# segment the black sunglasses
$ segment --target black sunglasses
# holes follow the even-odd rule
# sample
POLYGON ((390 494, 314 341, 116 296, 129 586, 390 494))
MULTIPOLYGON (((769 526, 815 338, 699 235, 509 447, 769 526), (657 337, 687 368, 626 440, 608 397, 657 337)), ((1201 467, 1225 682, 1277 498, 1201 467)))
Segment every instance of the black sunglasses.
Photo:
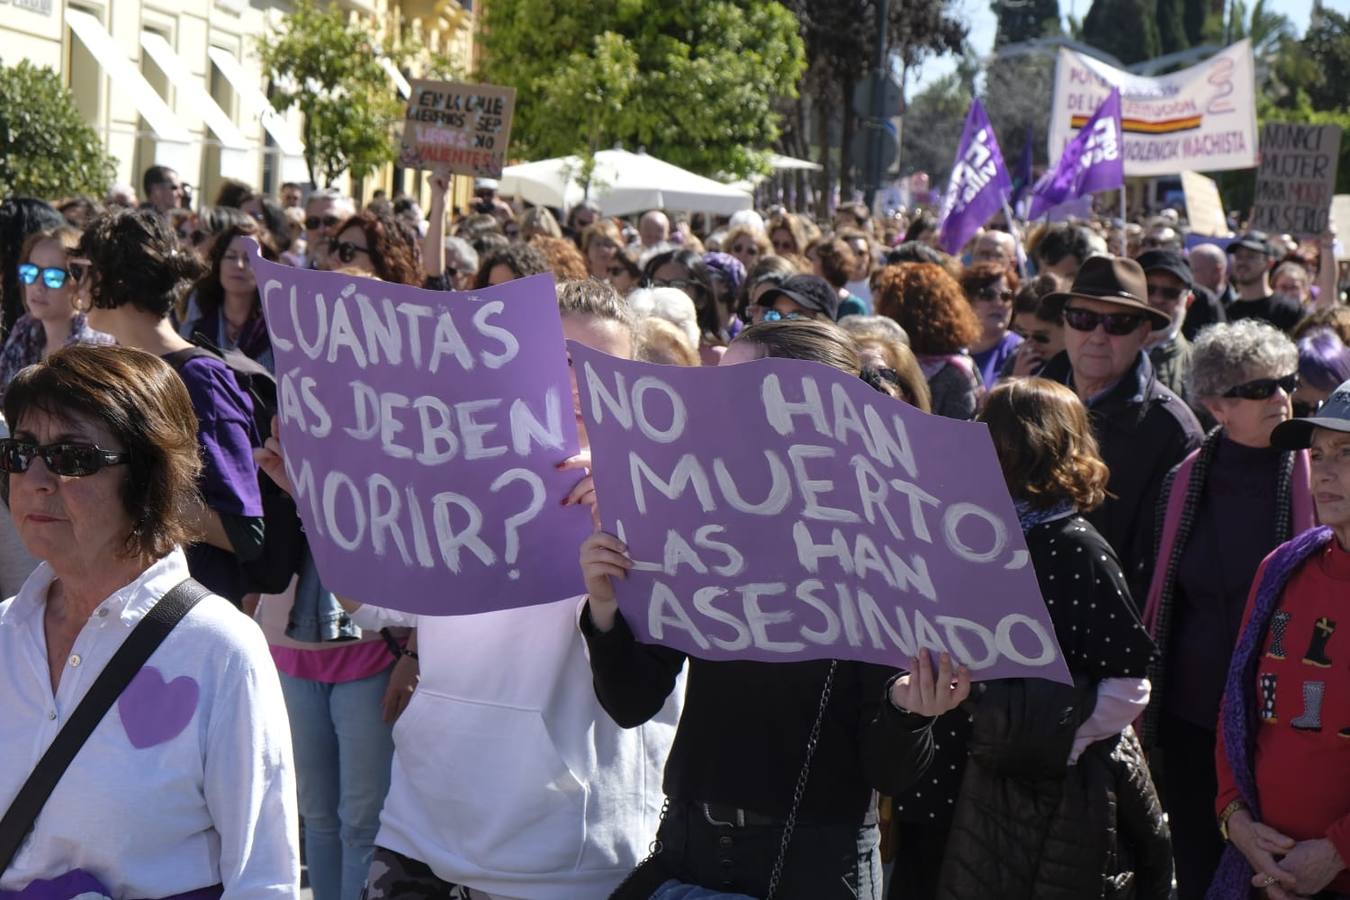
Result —
POLYGON ((1320 401, 1292 400, 1292 412, 1294 417, 1299 418, 1306 418, 1314 416, 1324 405, 1325 401, 1320 401))
POLYGON ((975 299, 990 302, 996 302, 1009 303, 1013 300, 1014 296, 1013 292, 1007 290, 1001 291, 991 288, 985 288, 976 292, 975 299))
POLYGON ((50 472, 59 476, 81 477, 95 474, 106 466, 124 464, 131 459, 130 453, 109 451, 95 446, 70 443, 60 443, 41 446, 31 442, 12 438, 0 440, 0 471, 16 474, 27 472, 34 457, 40 457, 50 472))
POLYGON ((1065 322, 1072 329, 1082 332, 1093 332, 1101 324, 1108 335, 1121 336, 1133 333, 1145 319, 1142 315, 1134 313, 1115 313, 1103 314, 1082 308, 1066 307, 1063 312, 1065 322))
POLYGON ((368 249, 345 241, 338 241, 331 245, 334 252, 342 263, 351 263, 355 258, 358 253, 370 255, 368 249))
POLYGON ((1148 285, 1148 294, 1151 296, 1158 295, 1169 301, 1176 301, 1185 294, 1188 290, 1187 288, 1172 287, 1166 287, 1159 285, 1148 285))
POLYGON ((1267 400, 1279 389, 1283 389, 1286 394, 1291 394, 1298 388, 1300 381, 1299 375, 1295 373, 1281 378, 1268 378, 1258 379, 1237 385, 1224 393, 1223 397, 1253 400, 1267 400))
POLYGON ((322 217, 316 216, 308 216, 305 220, 305 227, 309 230, 317 230, 321 228, 330 228, 342 221, 339 217, 331 215, 326 215, 322 217))

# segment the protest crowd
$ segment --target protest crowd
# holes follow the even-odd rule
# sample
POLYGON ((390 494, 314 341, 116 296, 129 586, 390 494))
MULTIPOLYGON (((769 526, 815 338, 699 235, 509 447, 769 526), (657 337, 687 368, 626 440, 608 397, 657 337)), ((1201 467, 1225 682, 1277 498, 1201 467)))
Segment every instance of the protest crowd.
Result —
MULTIPOLYGON (((304 868, 316 900, 679 898, 1064 898, 1350 898, 1350 281, 1332 233, 1301 241, 1233 223, 1234 239, 1196 243, 1177 209, 1022 222, 998 210, 952 246, 927 204, 883 214, 846 202, 826 221, 778 207, 720 217, 658 208, 619 218, 586 201, 566 210, 527 205, 482 177, 470 209, 448 209, 449 174, 436 172, 427 210, 406 196, 360 204, 336 190, 283 185, 275 197, 229 182, 212 204, 188 209, 178 173, 157 165, 104 200, 9 197, 0 206, 4 500, 0 524, 0 778, 0 900, 297 897, 304 868), (581 414, 606 364, 630 373, 691 370, 704 400, 752 415, 761 399, 738 372, 811 373, 866 410, 905 409, 903 422, 982 423, 1000 471, 1063 677, 980 677, 969 648, 917 617, 908 654, 773 661, 763 652, 786 619, 692 601, 723 638, 688 625, 693 644, 659 643, 623 602, 623 585, 651 568, 636 551, 640 520, 616 529, 601 446, 615 422, 581 414), (577 436, 532 512, 565 523, 547 541, 563 564, 508 546, 511 578, 478 600, 450 572, 495 551, 480 540, 445 549, 454 502, 370 478, 369 520, 390 545, 362 597, 328 584, 310 503, 341 490, 305 468, 340 429, 324 425, 316 379, 290 379, 288 366, 360 351, 374 438, 389 456, 415 454, 414 419, 442 474, 487 453, 475 411, 441 404, 441 445, 397 390, 424 369, 450 383, 500 367, 525 337, 502 324, 532 276, 541 276, 563 338, 533 362, 570 375, 577 436), (284 272, 298 273, 390 326, 378 341, 334 311, 312 346, 284 272), (484 297, 452 340, 429 291, 484 297), (303 462, 281 432, 299 422, 316 441, 303 462), (541 602, 539 585, 570 579, 579 587, 541 602)), ((805 540, 825 555, 828 530, 741 534, 700 528, 688 558, 796 567, 805 540)), ((675 454, 714 438, 758 444, 758 434, 690 408, 675 454)), ((752 447, 761 468, 807 489, 803 457, 752 447)), ((715 467, 686 479, 731 504, 755 504, 715 467)), ((901 561, 888 569, 920 585, 923 566, 901 561)), ((787 419, 824 413, 780 396, 787 419)), ((854 413, 878 458, 886 448, 854 413)))

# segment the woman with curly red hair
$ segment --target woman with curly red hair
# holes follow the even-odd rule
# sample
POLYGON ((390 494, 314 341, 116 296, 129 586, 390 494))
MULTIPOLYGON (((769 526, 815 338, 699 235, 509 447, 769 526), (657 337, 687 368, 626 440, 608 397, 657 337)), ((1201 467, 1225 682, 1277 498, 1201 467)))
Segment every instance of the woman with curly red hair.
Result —
POLYGON ((428 284, 421 253, 420 239, 407 225, 389 215, 368 210, 352 216, 343 222, 329 248, 328 258, 330 268, 340 268, 349 273, 376 277, 384 281, 421 287, 425 286, 435 288, 441 286, 428 284))
POLYGON ((980 376, 966 349, 979 338, 982 332, 980 323, 963 294, 960 284, 938 265, 929 263, 905 263, 884 268, 876 277, 874 301, 877 314, 896 320, 904 329, 930 388, 933 414, 966 420, 974 418, 981 390, 980 376))

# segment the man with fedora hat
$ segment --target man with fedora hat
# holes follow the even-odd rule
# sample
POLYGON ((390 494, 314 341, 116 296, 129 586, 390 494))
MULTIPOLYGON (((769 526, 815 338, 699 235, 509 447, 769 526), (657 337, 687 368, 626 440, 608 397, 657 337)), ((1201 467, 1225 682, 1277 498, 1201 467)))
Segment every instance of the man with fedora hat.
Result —
POLYGON ((1249 232, 1232 241, 1227 248, 1232 260, 1232 279, 1237 291, 1237 298, 1226 310, 1229 322, 1249 318, 1259 318, 1286 332, 1291 331, 1303 317, 1303 309, 1297 300, 1273 292, 1270 282, 1270 274, 1274 261, 1271 246, 1266 234, 1262 232, 1249 232))
POLYGON ((1171 329, 1173 315, 1149 304, 1148 283, 1139 262, 1125 257, 1095 256, 1085 261, 1068 291, 1046 297, 1062 300, 1066 350, 1048 363, 1040 376, 1069 385, 1087 406, 1103 459, 1110 469, 1107 501, 1086 516, 1116 550, 1135 596, 1143 597, 1151 576, 1155 512, 1163 482, 1169 470, 1200 444, 1204 434, 1195 416, 1185 403, 1158 379, 1145 349, 1155 333, 1171 329))

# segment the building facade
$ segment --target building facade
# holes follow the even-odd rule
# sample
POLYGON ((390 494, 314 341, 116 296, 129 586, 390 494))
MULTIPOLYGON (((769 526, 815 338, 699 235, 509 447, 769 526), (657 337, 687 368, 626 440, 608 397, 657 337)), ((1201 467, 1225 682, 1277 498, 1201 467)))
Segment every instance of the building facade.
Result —
MULTIPOLYGON (((23 58, 56 70, 117 164, 117 180, 141 189, 141 176, 151 164, 171 165, 194 191, 194 206, 213 198, 223 178, 234 178, 271 193, 284 181, 307 182, 299 113, 279 114, 272 109, 256 52, 257 39, 283 24, 289 3, 271 0, 0 0, 0 64, 13 65, 23 58)), ((468 0, 342 0, 342 7, 380 34, 413 33, 428 51, 466 72, 474 66, 474 17, 468 0)), ((419 188, 421 180, 389 167, 358 186, 363 194, 419 188)), ((390 91, 412 73, 400 73, 391 65, 390 91)))

